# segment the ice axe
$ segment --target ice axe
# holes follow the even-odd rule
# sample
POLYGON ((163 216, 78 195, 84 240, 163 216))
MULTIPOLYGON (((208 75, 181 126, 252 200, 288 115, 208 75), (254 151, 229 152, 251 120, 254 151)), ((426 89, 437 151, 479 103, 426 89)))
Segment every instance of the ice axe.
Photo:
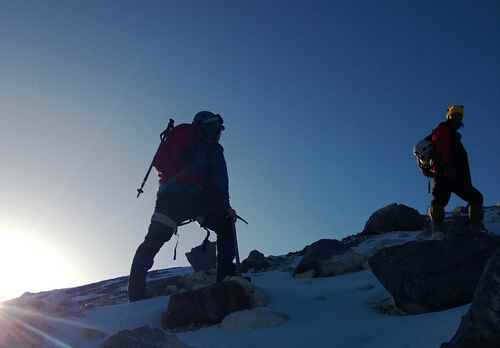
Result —
MULTIPOLYGON (((236 222, 232 223, 232 228, 234 244, 235 253, 236 265, 236 273, 239 274, 240 274, 240 259, 238 246, 237 237, 236 226, 236 222)), ((248 222, 240 216, 236 215, 236 219, 241 221, 248 225, 248 222)))
POLYGON ((153 166, 154 166, 154 162, 160 148, 163 143, 166 142, 168 134, 174 127, 174 120, 169 118, 169 122, 167 127, 160 135, 161 142, 160 143, 155 153, 141 185, 137 190, 137 199, 144 192, 143 189, 147 181, 153 166))

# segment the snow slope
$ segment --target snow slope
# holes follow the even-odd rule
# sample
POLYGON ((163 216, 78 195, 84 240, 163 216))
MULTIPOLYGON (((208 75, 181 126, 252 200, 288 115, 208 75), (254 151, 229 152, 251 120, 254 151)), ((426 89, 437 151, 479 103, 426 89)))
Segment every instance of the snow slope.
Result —
MULTIPOLYGON (((258 274, 252 277, 254 283, 265 290, 271 299, 270 309, 290 315, 290 321, 279 327, 258 330, 236 329, 226 330, 216 326, 178 335, 181 340, 194 347, 302 347, 309 345, 316 347, 343 347, 348 348, 375 347, 398 348, 437 347, 452 336, 468 306, 442 312, 415 316, 400 316, 383 314, 378 307, 387 303, 390 297, 369 270, 337 277, 303 280, 296 280, 287 272, 270 272, 258 274)), ((125 329, 131 329, 145 325, 159 327, 161 314, 168 306, 168 297, 159 297, 154 299, 128 304, 120 304, 93 308, 86 311, 83 317, 57 322, 57 330, 49 334, 71 347, 99 347, 103 339, 87 339, 83 337, 86 327, 99 330, 109 334, 125 329)), ((52 342, 47 346, 54 347, 66 347, 52 342)))
MULTIPOLYGON (((391 312, 391 297, 369 270, 335 277, 312 279, 294 279, 289 272, 268 272, 252 274, 252 282, 263 289, 270 297, 270 309, 289 315, 290 320, 283 325, 272 328, 253 330, 244 327, 227 329, 216 326, 177 334, 182 341, 193 347, 217 348, 232 347, 316 347, 361 348, 365 347, 406 348, 437 347, 452 337, 468 307, 464 306, 445 311, 420 315, 403 316, 391 312)), ((124 277, 76 288, 60 290, 38 294, 28 294, 0 308, 0 332, 13 322, 26 322, 26 329, 41 339, 38 347, 70 347, 99 348, 105 338, 96 333, 101 332, 108 336, 124 329, 132 329, 145 325, 159 328, 161 315, 168 305, 169 297, 164 296, 129 304, 126 300, 126 278, 124 277), (33 301, 42 310, 28 313, 18 305, 33 301), (77 304, 81 311, 63 310, 72 308, 71 304, 77 304)), ((416 240, 420 232, 394 232, 369 238, 354 248, 359 253, 370 255, 381 248, 416 240)), ((487 210, 485 220, 488 230, 500 235, 500 210, 495 207, 487 210)), ((191 269, 181 268, 150 272, 150 281, 189 273, 191 269)), ((0 333, 0 348, 14 348, 2 344, 0 333)))

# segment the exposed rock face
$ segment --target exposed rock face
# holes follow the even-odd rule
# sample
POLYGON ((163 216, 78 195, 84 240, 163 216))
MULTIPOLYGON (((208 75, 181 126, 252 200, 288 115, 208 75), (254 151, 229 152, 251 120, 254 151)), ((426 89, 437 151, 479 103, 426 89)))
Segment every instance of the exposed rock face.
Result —
POLYGON ((162 296, 168 295, 168 289, 172 289, 174 286, 177 290, 177 285, 182 282, 182 281, 186 276, 176 276, 168 278, 154 280, 147 282, 147 288, 148 294, 153 297, 162 296))
POLYGON ((265 257, 262 253, 254 249, 245 260, 241 262, 240 271, 243 273, 263 272, 272 271, 293 271, 296 265, 300 258, 304 255, 304 251, 295 252, 291 252, 286 255, 276 256, 269 256, 265 257))
POLYGON ((192 248, 190 252, 185 254, 194 271, 204 271, 216 268, 216 242, 207 242, 200 245, 194 248, 192 248))
POLYGON ((153 329, 146 326, 132 330, 124 330, 110 337, 103 343, 102 348, 125 348, 123 347, 132 348, 188 348, 190 347, 183 343, 174 335, 165 333, 162 329, 153 329))
POLYGON ((420 214, 417 210, 402 204, 393 203, 377 211, 371 215, 364 228, 362 234, 380 234, 393 231, 416 231, 424 229, 427 223, 427 219, 426 216, 420 214))
POLYGON ((161 295, 169 296, 181 292, 190 291, 208 286, 215 283, 216 279, 215 269, 210 269, 212 270, 195 272, 191 274, 184 276, 176 278, 175 281, 170 283, 166 286, 161 289, 161 295))
POLYGON ((257 272, 265 270, 271 267, 272 263, 263 254, 256 250, 252 250, 247 258, 241 263, 240 270, 241 272, 246 273, 250 271, 257 272))
MULTIPOLYGON (((4 303, 15 307, 57 316, 68 317, 81 316, 83 311, 87 310, 92 308, 125 303, 129 302, 127 289, 128 281, 128 276, 101 281, 72 288, 36 293, 25 293, 20 297, 4 303)), ((147 281, 148 294, 155 296, 159 296, 164 295, 164 289, 168 286, 176 283, 182 274, 186 274, 191 273, 191 269, 186 267, 152 271, 148 272, 147 281)))
POLYGON ((296 268, 293 274, 297 277, 328 277, 361 270, 366 259, 361 255, 356 253, 337 240, 323 239, 314 243, 308 247, 302 260, 296 268))
POLYGON ((488 263, 477 287, 472 304, 467 313, 463 318, 457 332, 450 343, 443 344, 441 348, 474 348, 478 347, 487 348, 493 348, 500 347, 500 251, 497 251, 488 263))
POLYGON ((487 261, 500 246, 499 238, 486 235, 476 235, 478 236, 458 237, 450 240, 436 241, 410 242, 400 246, 389 247, 380 251, 368 261, 373 272, 382 284, 392 295, 398 308, 408 313, 422 313, 443 310, 462 305, 471 302, 476 288, 487 261))
POLYGON ((178 293, 171 296, 167 312, 162 316, 162 327, 167 329, 176 330, 187 330, 220 323, 226 316, 234 312, 247 309, 251 309, 262 304, 262 297, 258 295, 258 291, 247 281, 238 277, 233 277, 226 281, 191 291, 178 293))

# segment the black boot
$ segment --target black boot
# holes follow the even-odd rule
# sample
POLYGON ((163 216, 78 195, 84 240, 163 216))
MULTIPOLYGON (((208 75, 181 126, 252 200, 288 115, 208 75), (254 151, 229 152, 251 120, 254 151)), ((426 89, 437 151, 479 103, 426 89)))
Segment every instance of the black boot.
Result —
POLYGON ((129 301, 132 302, 138 301, 147 298, 146 283, 146 277, 148 269, 152 266, 152 262, 147 264, 144 259, 145 257, 143 243, 137 250, 132 263, 129 279, 128 290, 129 301))

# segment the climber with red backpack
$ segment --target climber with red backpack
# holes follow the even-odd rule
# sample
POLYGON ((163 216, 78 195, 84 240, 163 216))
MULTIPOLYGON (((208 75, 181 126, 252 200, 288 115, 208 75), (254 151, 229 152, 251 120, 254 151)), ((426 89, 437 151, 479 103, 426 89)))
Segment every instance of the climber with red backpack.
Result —
MULTIPOLYGON (((129 300, 136 301, 147 298, 146 283, 147 271, 153 266, 154 258, 165 242, 169 241, 179 226, 186 222, 197 220, 201 226, 215 232, 217 236, 217 281, 221 281, 227 276, 236 275, 236 268, 233 262, 237 252, 236 247, 234 224, 238 216, 229 203, 228 174, 222 146, 219 143, 221 133, 225 128, 221 116, 208 111, 201 111, 196 114, 191 124, 181 124, 174 127, 172 119, 167 129, 161 136, 162 140, 151 166, 157 169, 160 183, 154 211, 145 240, 137 248, 131 267, 128 290, 129 300)), ((149 170, 138 193, 142 193, 142 188, 149 174, 149 170)))
POLYGON ((433 184, 432 192, 433 198, 429 212, 432 224, 432 239, 443 239, 445 235, 443 223, 445 216, 445 207, 448 203, 452 192, 469 203, 469 220, 471 232, 481 232, 483 216, 483 196, 472 184, 468 155, 461 141, 461 135, 458 131, 463 125, 464 109, 463 105, 452 105, 447 108, 446 120, 438 125, 431 134, 415 146, 414 151, 418 164, 424 175, 432 178, 433 184))

